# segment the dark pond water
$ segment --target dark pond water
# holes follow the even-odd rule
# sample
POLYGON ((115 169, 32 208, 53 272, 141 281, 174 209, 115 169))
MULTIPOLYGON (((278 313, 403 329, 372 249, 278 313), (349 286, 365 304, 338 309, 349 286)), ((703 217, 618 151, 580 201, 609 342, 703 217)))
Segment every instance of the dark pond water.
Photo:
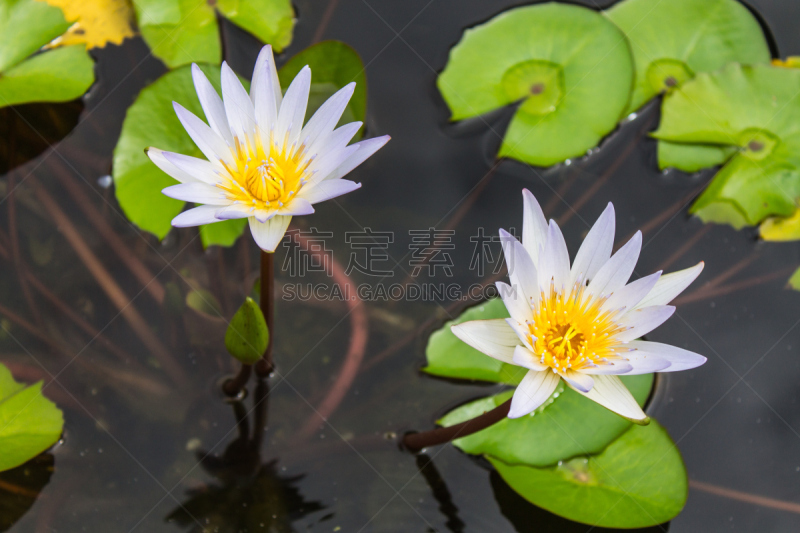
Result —
MULTIPOLYGON (((491 393, 495 388, 438 380, 420 374, 427 334, 465 305, 452 302, 371 302, 356 313, 339 301, 277 301, 276 377, 237 407, 222 400, 215 384, 233 369, 221 343, 224 324, 169 303, 194 287, 214 292, 228 317, 256 279, 258 252, 248 235, 231 249, 203 252, 193 229, 172 233, 162 244, 128 224, 104 181, 125 112, 139 90, 164 72, 141 41, 134 40, 98 53, 97 80, 74 131, 51 149, 3 177, 1 253, 2 357, 19 378, 48 380, 47 393, 65 409, 65 441, 49 455, 0 477, 0 529, 16 532, 336 531, 351 532, 475 532, 590 531, 588 526, 570 523, 525 503, 482 463, 446 445, 419 457, 399 451, 383 434, 428 426, 451 406, 491 393), (341 387, 341 368, 364 354, 350 387, 341 387), (332 390, 344 394, 325 424, 316 413, 330 411, 332 390), (153 335, 146 344, 136 332, 137 317, 153 335), (176 367, 165 373, 165 357, 176 367)), ((662 379, 649 411, 668 429, 684 456, 692 484, 686 509, 672 523, 652 531, 800 531, 800 328, 800 293, 784 289, 790 270, 800 263, 798 245, 758 243, 754 232, 707 225, 687 216, 687 204, 711 176, 656 171, 655 144, 643 136, 657 124, 658 106, 651 105, 603 142, 599 151, 572 164, 544 170, 492 160, 510 112, 451 126, 434 80, 463 29, 509 8, 514 2, 419 0, 388 2, 299 0, 299 19, 290 55, 321 37, 344 40, 356 48, 368 66, 370 134, 392 134, 393 141, 353 175, 365 187, 341 200, 320 205, 317 215, 297 221, 299 230, 321 224, 335 235, 325 243, 339 263, 347 265, 351 250, 344 233, 368 229, 394 233, 383 268, 395 274, 385 282, 403 282, 412 271, 409 230, 453 229, 452 276, 419 274, 416 282, 455 284, 463 288, 493 277, 469 269, 476 234, 521 225, 521 188, 528 186, 563 229, 572 253, 609 200, 616 204, 620 239, 642 227, 646 240, 638 274, 678 269, 706 260, 706 271, 683 298, 675 317, 651 336, 707 355, 707 365, 662 379)), ((790 0, 759 0, 751 3, 769 26, 781 56, 800 54, 800 4, 790 0)), ((258 48, 256 41, 227 26, 227 52, 236 71, 249 76, 258 48)), ((278 283, 330 282, 325 274, 311 273, 301 278, 279 269, 278 283)), ((17 153, 11 144, 31 136, 5 133, 2 154, 17 153)), ((376 284, 379 279, 354 272, 352 282, 376 284)), ((70 122, 71 106, 56 113, 70 122)), ((280 248, 279 266, 292 250, 280 248)))

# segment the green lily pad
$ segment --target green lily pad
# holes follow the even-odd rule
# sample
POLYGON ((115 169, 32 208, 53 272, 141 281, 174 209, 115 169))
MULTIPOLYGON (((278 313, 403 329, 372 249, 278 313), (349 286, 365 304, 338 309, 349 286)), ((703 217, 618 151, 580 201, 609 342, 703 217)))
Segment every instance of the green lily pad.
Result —
POLYGON ((760 224, 759 231, 761 238, 767 241, 787 241, 800 240, 800 209, 797 209, 790 217, 770 217, 766 219, 760 224))
POLYGON ((41 382, 28 386, 16 382, 8 369, 0 363, 0 451, 0 471, 7 470, 18 466, 37 456, 57 442, 63 430, 63 416, 61 411, 43 395, 41 382))
POLYGON ((533 504, 566 518, 595 526, 619 528, 639 528, 665 523, 678 515, 686 502, 688 491, 687 475, 678 449, 663 427, 654 421, 647 426, 632 426, 598 455, 575 458, 550 467, 540 468, 530 466, 510 465, 497 458, 488 457, 501 477, 518 493, 533 504))
POLYGON ((290 0, 219 0, 212 2, 205 0, 133 0, 138 23, 142 36, 156 56, 172 69, 194 62, 218 64, 222 61, 219 29, 215 9, 221 15, 266 43, 272 45, 276 52, 280 52, 291 43, 294 21, 294 14, 290 0))
POLYGON ((267 349, 269 338, 269 330, 264 316, 258 304, 251 298, 247 297, 242 305, 232 318, 225 335, 225 344, 228 351, 233 357, 246 364, 254 364, 261 358, 267 349))
MULTIPOLYGON (((176 101, 198 116, 204 116, 194 88, 190 67, 186 66, 167 73, 141 91, 133 105, 128 109, 113 159, 113 175, 117 200, 128 218, 139 227, 163 239, 171 228, 171 220, 183 210, 185 203, 168 197, 160 193, 163 188, 176 184, 175 180, 156 167, 145 154, 144 149, 151 146, 200 158, 205 157, 186 132, 175 114, 172 102, 176 101)), ((204 246, 216 245, 231 246, 242 232, 246 224, 246 219, 224 221, 201 227, 200 234, 204 246)), ((202 64, 200 68, 219 92, 220 68, 202 64)))
POLYGON ((792 275, 788 281, 789 287, 795 290, 800 290, 800 268, 798 268, 792 275))
POLYGON ((663 103, 661 124, 653 136, 661 140, 681 143, 710 144, 736 150, 690 210, 706 221, 728 223, 735 226, 754 225, 771 215, 788 216, 794 212, 796 199, 800 194, 800 95, 797 90, 800 85, 800 70, 760 65, 744 66, 733 63, 714 73, 702 73, 666 96, 663 103))
POLYGON ((65 32, 70 25, 65 19, 60 9, 37 0, 0 0, 0 34, 2 38, 0 45, 0 107, 33 102, 62 102, 76 99, 84 94, 94 81, 94 63, 82 45, 77 45, 41 51, 42 47, 65 32))
POLYGON ((511 9, 495 17, 486 23, 466 31, 462 39, 451 51, 447 65, 437 80, 437 85, 452 113, 452 121, 478 116, 515 102, 521 102, 507 130, 498 155, 541 166, 547 166, 583 155, 616 127, 627 106, 633 79, 633 62, 627 40, 616 26, 596 11, 573 5, 548 3, 511 9))
POLYGON ((526 369, 499 361, 486 355, 465 343, 454 335, 449 327, 465 321, 509 318, 508 311, 500 298, 496 298, 468 309, 455 320, 447 323, 439 330, 433 333, 429 339, 426 351, 427 365, 422 370, 428 374, 450 378, 485 381, 517 385, 525 375, 526 369))
MULTIPOLYGON (((312 80, 306 117, 310 117, 330 96, 350 82, 356 82, 355 89, 338 125, 365 120, 367 101, 367 84, 365 67, 358 53, 347 44, 337 41, 324 41, 309 47, 292 57, 279 71, 279 80, 284 91, 304 66, 308 65, 312 72, 312 80)), ((363 129, 358 132, 360 136, 363 129)))
MULTIPOLYGON (((599 453, 633 424, 569 388, 562 383, 548 401, 529 415, 515 419, 507 418, 481 431, 454 441, 454 445, 467 453, 478 455, 485 454, 499 459, 508 464, 520 464, 539 467, 548 466, 576 456, 599 453)), ((450 412, 438 422, 447 427, 468 420, 494 408, 510 398, 514 391, 505 392, 466 404, 450 412)), ((624 384, 632 393, 640 405, 644 405, 652 389, 653 374, 630 376, 620 376, 624 384)))
POLYGON ((758 21, 742 3, 736 0, 673 0, 662 2, 647 0, 622 0, 604 13, 624 32, 630 43, 635 65, 636 78, 627 112, 633 112, 659 93, 672 91, 701 72, 712 72, 731 62, 747 64, 770 63, 770 51, 758 21))
POLYGON ((661 170, 669 168, 676 168, 685 172, 693 173, 703 169, 721 165, 726 161, 738 150, 734 147, 705 144, 676 143, 665 141, 658 141, 657 146, 658 165, 661 170))

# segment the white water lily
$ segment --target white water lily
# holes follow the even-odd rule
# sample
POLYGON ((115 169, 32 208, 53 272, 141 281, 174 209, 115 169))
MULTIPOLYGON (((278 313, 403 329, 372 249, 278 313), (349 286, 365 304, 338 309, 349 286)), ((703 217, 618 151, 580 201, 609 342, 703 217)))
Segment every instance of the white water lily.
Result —
POLYGON ((508 417, 515 418, 531 413, 551 396, 561 379, 577 392, 632 421, 645 424, 650 421, 617 375, 627 375, 685 370, 699 366, 707 360, 701 355, 666 344, 637 340, 663 323, 673 314, 675 308, 667 304, 685 289, 702 271, 703 264, 663 276, 658 272, 628 283, 641 250, 642 238, 639 231, 612 256, 615 227, 614 208, 610 203, 589 232, 571 265, 565 241, 559 228, 552 219, 548 225, 537 201, 529 191, 523 189, 524 209, 522 243, 502 229, 500 233, 511 284, 497 282, 497 288, 510 315, 508 319, 469 321, 452 327, 454 334, 469 345, 498 360, 529 369, 514 393, 508 417))
POLYGON ((359 188, 361 184, 341 179, 389 141, 388 135, 347 145, 362 125, 359 121, 336 127, 354 91, 355 83, 350 83, 328 99, 304 126, 312 73, 307 65, 302 69, 282 95, 271 47, 266 45, 260 52, 255 67, 249 95, 228 65, 223 62, 221 77, 222 99, 196 64, 191 66, 194 84, 208 124, 175 102, 175 112, 186 130, 207 160, 150 148, 147 152, 151 160, 162 170, 181 183, 162 190, 165 195, 181 200, 201 204, 178 215, 171 223, 176 227, 196 226, 236 218, 248 218, 251 232, 259 247, 268 252, 274 251, 286 231, 292 216, 314 213, 313 204, 339 196, 359 188))

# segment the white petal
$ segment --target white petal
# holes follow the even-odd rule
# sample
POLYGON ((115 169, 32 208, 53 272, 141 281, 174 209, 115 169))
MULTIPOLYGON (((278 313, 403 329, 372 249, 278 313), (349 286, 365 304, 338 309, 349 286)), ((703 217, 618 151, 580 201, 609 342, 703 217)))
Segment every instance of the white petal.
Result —
POLYGON ((248 218, 252 236, 259 247, 266 252, 273 252, 284 236, 289 224, 291 220, 291 216, 274 216, 264 223, 260 222, 254 217, 248 218))
POLYGON ((467 322, 451 326, 451 331, 461 340, 474 348, 487 355, 506 363, 512 364, 514 349, 519 343, 516 333, 507 324, 504 319, 492 319, 490 320, 479 320, 467 322))
POLYGON ((326 179, 328 175, 349 158, 361 149, 356 143, 355 145, 348 146, 336 151, 332 151, 325 155, 313 161, 306 171, 312 173, 312 177, 308 180, 312 183, 318 183, 326 179))
POLYGON ((351 155, 333 171, 324 178, 325 180, 337 179, 346 175, 362 163, 390 140, 390 136, 384 136, 370 139, 356 143, 351 146, 359 146, 358 150, 351 155))
POLYGON ((217 210, 216 217, 219 220, 224 220, 246 218, 253 216, 252 207, 239 203, 235 203, 217 210))
POLYGON ((661 276, 661 271, 655 273, 637 280, 629 284, 614 292, 609 299, 605 301, 601 307, 601 311, 615 311, 624 309, 628 311, 632 310, 641 299, 650 292, 661 276))
POLYGON ((594 377, 594 385, 591 390, 585 393, 576 389, 579 393, 596 402, 606 408, 638 424, 645 424, 649 423, 649 419, 639 406, 635 399, 616 375, 598 375, 594 377))
POLYGON ((540 372, 533 370, 529 370, 516 389, 513 396, 508 418, 517 418, 529 414, 546 401, 554 391, 560 379, 559 375, 549 370, 540 372))
POLYGON ((291 83, 287 91, 278 113, 278 119, 275 134, 279 145, 285 141, 289 147, 298 141, 302 130, 309 97, 311 74, 310 68, 306 65, 297 75, 291 83))
POLYGON ((594 375, 602 375, 606 374, 613 375, 625 374, 628 375, 634 368, 632 364, 624 361, 614 361, 613 363, 607 364, 601 364, 594 366, 581 368, 577 371, 585 374, 594 375))
POLYGON ((217 206, 212 206, 202 205, 183 212, 174 218, 171 223, 173 227, 192 227, 217 222, 220 220, 216 217, 216 213, 220 208, 217 206))
POLYGON ((261 223, 265 223, 277 215, 277 211, 274 209, 258 208, 253 212, 253 216, 257 221, 261 223))
POLYGON ((521 346, 516 346, 514 351, 513 360, 512 358, 513 364, 530 369, 530 370, 541 371, 549 370, 549 367, 541 363, 540 360, 532 351, 525 347, 521 346))
POLYGON ((361 187, 361 183, 357 183, 347 180, 339 179, 337 180, 327 180, 308 187, 304 187, 300 189, 299 196, 314 204, 334 198, 353 191, 361 187))
POLYGON ((613 206, 610 202, 592 227, 583 242, 574 260, 571 271, 570 286, 579 279, 585 282, 592 279, 603 265, 609 260, 613 247, 615 228, 615 214, 613 206))
POLYGON ((227 119, 225 109, 220 96, 208 80, 203 72, 196 64, 192 64, 192 75, 196 92, 209 125, 212 129, 225 140, 228 145, 233 146, 233 139, 227 119))
POLYGON ((669 303, 696 279, 702 271, 705 263, 701 262, 690 268, 668 274, 662 276, 653 288, 635 307, 640 308, 655 305, 664 305, 669 303))
POLYGON ((290 216, 297 216, 313 214, 315 210, 310 202, 304 198, 296 197, 280 208, 277 211, 279 215, 290 216))
POLYGON ((665 322, 675 311, 675 306, 649 306, 649 307, 637 309, 624 314, 619 320, 620 324, 628 328, 614 336, 621 342, 628 342, 639 338, 645 335, 665 322))
POLYGON ((362 124, 361 122, 353 122, 344 125, 334 130, 328 134, 320 138, 315 142, 308 146, 308 151, 316 158, 328 157, 335 153, 340 151, 346 147, 358 131, 362 124))
POLYGON ((332 132, 341 118, 342 114, 353 94, 356 84, 351 82, 332 96, 318 109, 305 126, 302 131, 300 137, 302 143, 307 147, 313 145, 317 139, 324 138, 332 132))
POLYGON ((496 282, 495 284, 501 298, 511 317, 518 322, 523 323, 532 318, 532 311, 530 307, 527 303, 525 295, 517 288, 511 286, 503 282, 496 282))
POLYGON ((222 138, 200 119, 176 102, 172 102, 176 114, 189 135, 210 162, 215 163, 221 161, 233 166, 235 165, 234 157, 230 148, 222 138))
POLYGON ((216 205, 229 205, 232 201, 221 196, 221 190, 216 187, 202 183, 186 183, 168 187, 162 190, 162 194, 175 199, 201 204, 216 205))
POLYGON ((505 319, 506 323, 514 330, 517 335, 519 340, 525 347, 533 352, 533 347, 531 343, 532 335, 531 337, 530 332, 528 326, 510 317, 505 319))
POLYGON ((538 303, 540 294, 539 290, 537 270, 529 254, 523 245, 513 236, 501 228, 499 233, 509 275, 511 286, 516 288, 524 297, 528 305, 532 308, 538 303))
POLYGON ((554 284, 556 291, 560 291, 564 289, 569 280, 570 270, 569 257, 565 241, 558 225, 551 219, 548 230, 546 243, 538 263, 538 278, 540 290, 548 295, 550 290, 551 282, 554 284))
MULTIPOLYGON (((670 366, 663 370, 670 372, 690 369, 695 368, 705 363, 707 359, 702 355, 670 345, 655 342, 645 341, 631 341, 624 346, 637 350, 631 354, 636 354, 640 357, 647 355, 657 356, 670 362, 670 366)), ((626 358, 631 356, 625 354, 626 358)))
POLYGON ((198 178, 193 175, 178 168, 166 159, 164 151, 151 147, 146 149, 146 153, 151 160, 163 171, 181 183, 190 183, 199 182, 198 178))
POLYGON ((600 269, 588 285, 589 290, 598 297, 601 296, 609 295, 625 285, 633 272, 641 250, 642 238, 641 232, 637 231, 632 238, 609 259, 600 269))
POLYGON ((643 353, 638 351, 631 351, 626 353, 620 353, 628 359, 631 369, 626 375, 636 375, 645 374, 662 371, 666 371, 670 366, 670 361, 655 355, 643 353))
POLYGON ((255 121, 258 126, 264 144, 268 146, 270 130, 276 125, 281 96, 281 89, 278 81, 271 45, 263 47, 257 59, 251 84, 250 97, 253 104, 255 121))
MULTIPOLYGON (((214 185, 223 181, 219 168, 208 161, 193 157, 171 152, 163 152, 163 157, 171 164, 178 169, 194 177, 194 181, 199 181, 209 185, 214 185)), ((218 189, 219 194, 223 192, 218 189)))
POLYGON ((548 225, 544 216, 541 208, 534 196, 529 190, 523 188, 523 222, 522 241, 524 246, 527 250, 535 264, 539 264, 539 249, 544 247, 547 239, 548 225))
POLYGON ((564 372, 560 372, 559 375, 566 381, 569 386, 579 392, 586 393, 593 387, 594 381, 592 377, 588 375, 568 369, 564 372))
POLYGON ((247 146, 249 142, 252 143, 255 128, 253 103, 236 75, 227 64, 223 61, 221 81, 224 107, 232 135, 243 145, 247 146))

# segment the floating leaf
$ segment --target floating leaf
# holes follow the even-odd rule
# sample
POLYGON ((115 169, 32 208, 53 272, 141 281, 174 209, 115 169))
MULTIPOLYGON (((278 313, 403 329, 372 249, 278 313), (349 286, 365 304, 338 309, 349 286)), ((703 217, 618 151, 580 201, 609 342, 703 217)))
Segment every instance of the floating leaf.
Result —
POLYGON ((84 44, 87 49, 102 47, 109 43, 116 44, 121 44, 124 39, 135 36, 133 28, 133 10, 129 0, 39 0, 61 9, 65 17, 72 25, 65 34, 52 43, 57 46, 79 44, 84 44))
MULTIPOLYGON (((532 466, 546 466, 580 455, 599 453, 613 440, 631 426, 630 422, 567 387, 562 383, 548 401, 529 415, 515 419, 507 418, 481 431, 453 442, 457 447, 468 453, 477 455, 484 454, 493 456, 509 464, 526 464, 532 466)), ((450 426, 478 416, 501 404, 510 398, 514 391, 506 391, 497 395, 472 402, 453 410, 438 422, 444 426, 450 426)), ((649 396, 653 382, 653 374, 620 377, 642 407, 649 396)))
POLYGON ((263 314, 257 303, 251 298, 247 297, 242 305, 232 318, 225 335, 225 344, 228 351, 233 357, 246 364, 254 364, 262 357, 267 348, 270 334, 263 314))
POLYGON ((539 468, 528 466, 510 465, 494 457, 488 457, 503 479, 518 493, 533 504, 566 518, 595 526, 621 528, 634 528, 651 526, 669 521, 683 509, 688 493, 688 483, 685 469, 679 451, 663 427, 654 421, 647 426, 632 426, 601 453, 586 457, 578 457, 554 466, 539 468))
POLYGON ((94 81, 93 62, 82 46, 72 46, 36 53, 44 46, 67 30, 70 26, 59 9, 35 0, 0 0, 0 34, 2 38, 0 45, 0 107, 33 102, 62 102, 75 99, 84 94, 94 81))
POLYGON ((41 382, 28 386, 15 382, 11 373, 6 367, 0 364, 0 451, 0 471, 7 470, 21 465, 49 448, 59 440, 63 427, 63 416, 61 411, 43 395, 41 382))
POLYGON ((777 59, 773 59, 771 63, 774 66, 788 68, 800 68, 800 56, 790 56, 783 60, 777 59))
POLYGON ((800 70, 758 65, 749 66, 731 64, 712 74, 701 74, 666 96, 664 100, 660 127, 653 135, 659 139, 683 143, 712 144, 736 150, 690 210, 706 221, 730 223, 735 226, 754 225, 770 215, 790 216, 795 210, 795 200, 800 194, 800 130, 796 127, 800 122, 800 70))
POLYGON ((481 25, 466 31, 462 39, 451 51, 447 65, 436 82, 452 113, 452 120, 474 117, 515 102, 520 102, 500 148, 499 156, 514 158, 534 165, 545 166, 583 155, 616 127, 628 103, 633 76, 632 56, 625 37, 615 25, 595 11, 574 5, 549 3, 512 9, 481 25))
POLYGON ((770 51, 758 21, 742 3, 736 0, 673 0, 662 2, 647 0, 622 0, 604 13, 625 33, 630 42, 635 64, 636 78, 627 112, 633 112, 659 93, 671 91, 699 73, 714 71, 731 62, 749 64, 770 62, 770 51))
POLYGON ((788 217, 769 217, 762 222, 759 229, 760 235, 764 240, 771 241, 791 241, 800 239, 800 209, 796 209, 792 215, 788 217))
POLYGON ((479 380, 517 385, 526 373, 526 369, 499 361, 486 355, 458 339, 451 331, 450 326, 467 321, 506 318, 510 317, 501 299, 496 298, 468 309, 455 320, 447 323, 439 330, 431 335, 426 350, 427 366, 423 368, 425 372, 437 376, 460 379, 479 380))
MULTIPOLYGON (((627 112, 633 112, 658 94, 671 91, 701 72, 715 71, 730 62, 750 63, 768 63, 770 59, 769 47, 758 22, 746 7, 736 0, 674 0, 654 3, 649 0, 624 0, 606 11, 606 15, 621 28, 630 41, 635 64, 636 78, 627 112)), ((658 162, 661 169, 672 167, 689 172, 722 164, 732 154, 724 148, 704 145, 668 144, 660 140, 658 144, 658 162)))
POLYGON ((696 172, 703 169, 720 165, 726 161, 738 150, 734 147, 705 144, 676 143, 665 141, 658 141, 657 146, 658 164, 660 169, 676 168, 685 172, 696 172))
POLYGON ((294 23, 294 14, 290 0, 219 0, 212 2, 205 0, 133 0, 138 22, 142 36, 157 57, 161 59, 169 68, 176 68, 193 62, 219 64, 222 60, 219 30, 215 8, 223 16, 273 47, 279 53, 291 42, 294 23))
POLYGON ((358 53, 347 44, 337 41, 324 41, 309 47, 292 57, 279 71, 279 77, 282 88, 286 90, 293 79, 306 64, 312 69, 312 80, 306 117, 310 117, 333 93, 351 82, 356 82, 355 91, 343 114, 339 124, 365 120, 367 102, 366 97, 367 89, 365 67, 358 53))
MULTIPOLYGON (((117 145, 114 151, 113 170, 116 197, 127 217, 138 226, 162 239, 171 229, 171 220, 183 210, 185 203, 165 196, 160 191, 164 188, 175 184, 175 180, 156 167, 143 151, 149 146, 202 158, 204 157, 184 129, 174 112, 172 102, 176 101, 198 116, 204 116, 192 82, 191 69, 187 66, 167 73, 140 92, 135 102, 128 110, 117 145)), ((200 234, 204 246, 216 245, 230 246, 243 231, 247 220, 229 220, 213 224, 214 228, 200 227, 200 234)), ((200 68, 219 91, 220 68, 201 64, 200 68)))
POLYGON ((800 268, 794 272, 788 281, 789 287, 795 290, 800 290, 800 268))

